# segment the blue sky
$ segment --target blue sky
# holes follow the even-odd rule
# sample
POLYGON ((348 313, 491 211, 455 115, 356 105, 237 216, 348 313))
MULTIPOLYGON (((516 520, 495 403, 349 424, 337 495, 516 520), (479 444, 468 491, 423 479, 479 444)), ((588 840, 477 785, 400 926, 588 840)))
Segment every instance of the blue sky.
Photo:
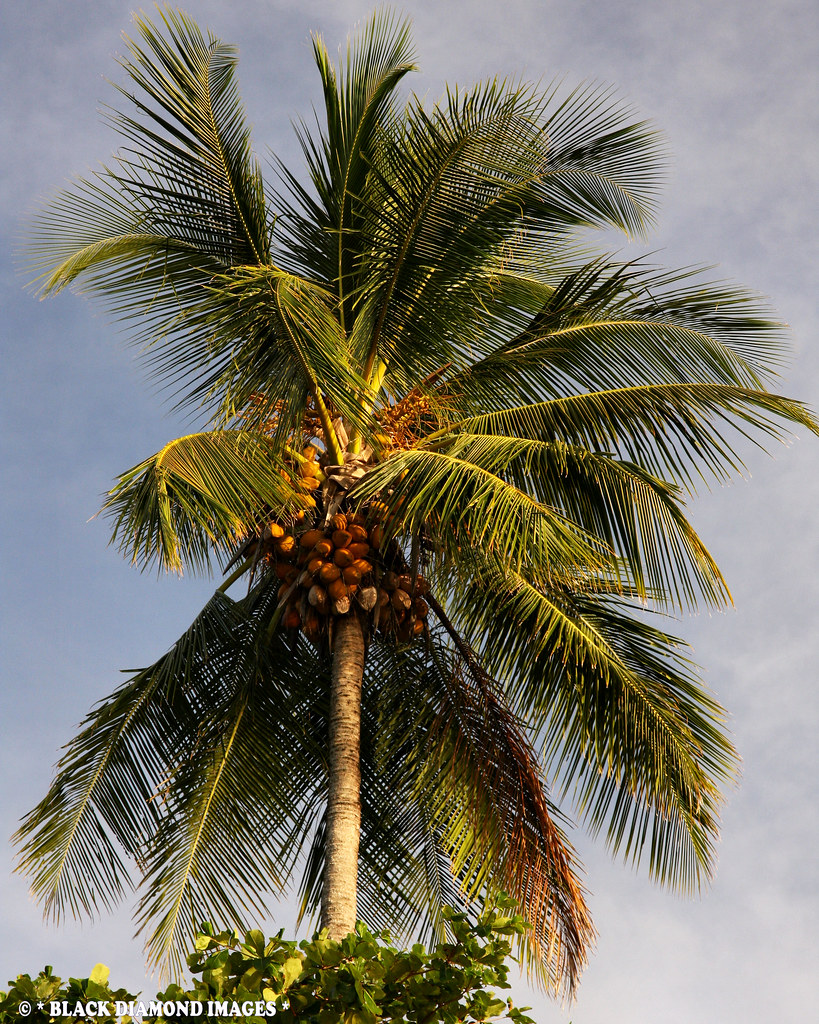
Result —
MULTIPOLYGON (((0 981, 51 962, 59 974, 86 975, 98 959, 111 965, 117 984, 149 988, 128 907, 92 926, 47 927, 12 866, 10 835, 18 818, 45 793, 58 753, 90 706, 118 685, 119 670, 151 662, 174 641, 212 591, 214 581, 142 576, 109 547, 106 524, 93 516, 113 478, 186 429, 147 385, 134 352, 96 307, 70 294, 40 304, 25 290, 11 253, 28 214, 51 188, 105 159, 117 143, 96 111, 112 98, 121 31, 129 28, 131 5, 117 0, 0 0, 1 205, 3 310, 2 443, 2 743, 0 981)), ((736 607, 725 614, 696 616, 679 624, 715 692, 732 713, 732 733, 744 759, 742 783, 726 805, 718 879, 701 899, 687 902, 662 891, 577 833, 600 938, 574 1006, 567 1010, 531 992, 538 1022, 629 1024, 756 1024, 803 1019, 819 1005, 815 965, 819 956, 817 765, 819 630, 819 557, 816 522, 819 499, 819 441, 805 437, 772 454, 748 453, 749 478, 695 498, 690 515, 729 580, 736 607)), ((434 99, 445 82, 465 84, 495 74, 610 82, 665 133, 671 157, 658 230, 640 248, 667 266, 716 265, 715 274, 764 292, 791 327, 793 362, 784 369, 781 391, 819 408, 818 277, 819 112, 819 11, 811 0, 700 2, 509 0, 505 3, 410 0, 400 8, 412 17, 421 72, 411 86, 434 99)), ((241 50, 239 78, 260 156, 270 148, 292 165, 299 163, 289 122, 318 98, 308 33, 318 28, 333 49, 371 8, 364 0, 235 3, 193 0, 184 9, 241 50)), ((267 930, 289 925, 293 913, 286 904, 267 930)))

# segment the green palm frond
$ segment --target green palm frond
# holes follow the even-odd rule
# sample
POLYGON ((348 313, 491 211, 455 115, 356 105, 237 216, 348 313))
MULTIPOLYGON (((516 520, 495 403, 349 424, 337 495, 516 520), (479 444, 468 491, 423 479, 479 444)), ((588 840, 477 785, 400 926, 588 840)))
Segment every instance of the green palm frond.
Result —
MULTIPOLYGON (((694 606, 701 599, 718 606, 731 598, 718 568, 683 513, 680 489, 651 475, 640 465, 558 440, 542 441, 526 437, 524 429, 505 436, 499 433, 468 433, 463 422, 452 435, 441 432, 423 442, 420 451, 431 450, 469 463, 470 471, 489 470, 497 480, 540 502, 542 520, 552 516, 581 530, 580 536, 597 539, 597 550, 611 553, 607 563, 611 580, 619 579, 622 589, 635 590, 640 597, 667 595, 667 601, 680 607, 694 606)), ((485 552, 515 550, 509 535, 514 528, 499 512, 500 497, 483 505, 453 472, 443 481, 429 471, 423 481, 429 487, 418 496, 419 512, 414 512, 413 497, 421 487, 409 476, 413 460, 402 461, 399 454, 394 469, 409 473, 399 486, 401 522, 418 530, 425 523, 428 536, 435 537, 434 522, 457 522, 452 510, 459 509, 468 537, 482 518, 494 525, 477 547, 485 552), (438 504, 451 498, 451 506, 446 504, 439 517, 438 504), (500 545, 507 530, 507 548, 500 545)), ((530 551, 529 567, 539 564, 536 534, 520 535, 519 552, 530 551)), ((477 425, 502 422, 502 414, 473 421, 477 425)), ((374 486, 380 479, 375 473, 366 486, 374 486)), ((567 547, 566 567, 573 564, 567 547)), ((457 543, 464 543, 456 528, 457 543)), ((454 546, 449 557, 458 557, 454 546)))
MULTIPOLYGON (((99 907, 110 908, 131 888, 131 868, 122 858, 123 852, 133 860, 143 855, 147 838, 155 831, 161 812, 154 798, 177 748, 187 742, 192 719, 183 687, 190 664, 205 662, 210 648, 232 642, 236 625, 235 604, 218 592, 172 650, 153 666, 137 673, 89 714, 57 767, 55 779, 48 794, 24 819, 14 839, 20 846, 20 867, 32 876, 32 890, 45 905, 46 913, 59 920, 65 912, 93 914, 99 907)), ((197 697, 207 699, 207 691, 197 697)))
POLYGON ((143 874, 138 918, 152 961, 176 972, 201 920, 214 912, 231 921, 256 920, 265 907, 264 893, 280 894, 288 882, 321 798, 314 781, 324 772, 321 733, 311 733, 312 705, 327 694, 321 689, 321 673, 305 644, 298 659, 290 659, 290 640, 283 632, 270 635, 269 624, 277 602, 276 586, 265 580, 238 604, 218 592, 170 651, 149 668, 138 673, 91 714, 59 766, 50 794, 25 819, 15 839, 21 843, 21 867, 33 872, 33 888, 53 915, 110 909, 132 886, 130 860, 143 874))
POLYGON ((494 437, 498 443, 508 444, 516 440, 520 453, 506 468, 509 480, 550 507, 559 509, 566 518, 600 540, 617 555, 624 589, 634 590, 644 600, 651 594, 659 605, 667 601, 671 606, 693 608, 701 601, 719 607, 731 600, 725 582, 715 562, 684 515, 679 489, 651 475, 638 464, 615 459, 582 447, 578 448, 561 441, 527 443, 521 438, 494 437))
POLYGON ((224 553, 240 537, 255 533, 273 515, 288 517, 300 507, 300 496, 284 478, 286 467, 278 450, 265 435, 251 432, 220 430, 189 435, 171 442, 156 454, 122 475, 101 510, 114 521, 112 539, 136 563, 181 572, 184 566, 195 570, 209 567, 214 551, 224 553))
POLYGON ((143 44, 129 40, 130 57, 121 60, 137 91, 119 90, 136 109, 136 116, 114 113, 110 120, 131 145, 118 155, 116 164, 70 186, 43 209, 33 227, 28 253, 32 268, 40 273, 43 294, 51 294, 76 281, 104 297, 116 315, 129 322, 140 321, 136 338, 163 348, 175 340, 161 369, 176 380, 191 362, 196 370, 209 361, 207 325, 186 313, 198 306, 213 276, 236 266, 269 263, 268 219, 260 170, 252 157, 234 77, 236 53, 211 37, 208 41, 186 15, 163 7, 159 12, 165 35, 144 17, 135 20, 143 44), (185 363, 182 369, 172 361, 184 336, 185 363))
POLYGON ((524 227, 533 232, 554 231, 561 225, 614 226, 633 236, 643 236, 652 224, 662 173, 663 143, 655 128, 646 122, 633 122, 633 112, 617 98, 613 89, 587 82, 562 96, 562 82, 551 84, 544 97, 544 105, 548 112, 544 130, 548 139, 548 161, 536 203, 524 210, 524 227))
MULTIPOLYGON (((72 187, 55 200, 39 218, 30 247, 35 267, 51 268, 43 283, 46 293, 63 288, 83 272, 99 268, 90 283, 137 316, 138 298, 150 300, 175 277, 173 257, 168 266, 163 248, 198 274, 189 275, 201 285, 210 269, 268 261, 268 231, 261 175, 249 151, 249 140, 234 79, 235 51, 212 38, 206 42, 191 19, 166 7, 159 12, 169 38, 166 42, 148 19, 135 19, 146 49, 129 40, 131 58, 120 61, 140 92, 119 91, 135 106, 141 121, 124 114, 112 114, 112 123, 134 146, 120 154, 116 165, 72 187), (61 239, 55 246, 55 228, 61 239)), ((161 309, 172 321, 175 301, 171 292, 152 311, 155 318, 161 309)))
MULTIPOLYGON (((526 443, 518 440, 471 436, 442 438, 433 449, 421 447, 398 452, 373 469, 351 494, 354 501, 363 501, 383 495, 387 504, 396 510, 403 528, 411 533, 425 531, 436 545, 457 563, 469 564, 473 552, 491 552, 515 566, 528 565, 533 573, 586 576, 608 571, 612 564, 612 554, 605 544, 569 520, 560 511, 540 501, 503 477, 526 443)), ((528 447, 536 447, 538 442, 529 442, 528 447)))
MULTIPOLYGON (((198 380, 193 393, 204 398, 219 394, 223 420, 246 408, 256 396, 264 396, 264 408, 271 414, 275 411, 278 427, 275 435, 280 444, 301 421, 307 398, 312 398, 322 416, 326 435, 331 433, 329 407, 362 429, 360 399, 367 385, 351 361, 348 342, 338 320, 333 298, 326 289, 273 267, 245 267, 235 269, 231 274, 214 277, 208 286, 205 300, 188 316, 200 323, 209 337, 209 368, 198 380)), ((161 354, 162 362, 181 367, 187 362, 183 341, 161 354)), ((341 452, 335 441, 334 458, 341 462, 341 452)))
POLYGON ((616 596, 544 591, 519 575, 491 565, 479 581, 463 589, 452 609, 457 623, 484 646, 487 666, 507 683, 511 701, 542 738, 547 766, 558 776, 595 832, 605 827, 611 848, 637 863, 647 853, 650 875, 685 892, 697 889, 713 872, 721 785, 735 777, 737 757, 723 732, 724 714, 694 673, 692 664, 680 653, 680 642, 638 618, 636 609, 616 596))
POLYGON ((112 115, 113 126, 136 147, 123 158, 119 184, 142 197, 168 236, 187 238, 204 252, 211 252, 229 265, 267 262, 269 255, 268 223, 261 172, 251 153, 249 135, 235 79, 236 51, 211 35, 206 40, 197 26, 185 13, 165 7, 158 10, 162 31, 142 15, 134 19, 141 40, 126 40, 131 55, 119 61, 138 91, 118 90, 138 112, 135 118, 119 112, 112 115))
POLYGON ((361 228, 363 196, 375 145, 374 136, 390 107, 397 85, 409 71, 415 70, 408 20, 399 21, 389 10, 381 10, 369 19, 356 38, 348 42, 346 63, 335 72, 321 37, 314 37, 313 48, 322 83, 327 128, 321 135, 321 153, 306 132, 300 135, 311 171, 311 177, 325 211, 326 223, 334 249, 334 267, 330 280, 336 282, 342 330, 353 323, 355 256, 361 249, 356 237, 361 228))
POLYGON ((670 383, 641 385, 571 395, 543 402, 503 409, 465 419, 450 428, 477 434, 513 434, 521 438, 564 442, 597 451, 617 452, 655 474, 672 478, 692 487, 696 478, 724 480, 744 469, 743 459, 726 437, 728 433, 765 446, 758 436, 782 442, 790 436, 784 424, 798 424, 815 433, 816 420, 803 404, 766 391, 709 383, 682 384, 670 383))
POLYGON ((530 308, 506 305, 503 280, 498 282, 498 322, 492 327, 491 351, 440 385, 480 412, 563 397, 574 393, 659 384, 723 385, 748 390, 763 390, 782 362, 782 325, 773 320, 759 298, 742 290, 704 281, 693 271, 659 272, 636 265, 621 265, 599 260, 567 273, 556 285, 527 280, 524 285, 514 277, 508 284, 519 303, 525 299, 530 308))
POLYGON ((447 361, 461 362, 479 337, 484 305, 491 304, 492 279, 519 249, 527 231, 540 236, 580 222, 633 227, 644 220, 646 188, 656 155, 645 126, 625 127, 622 111, 598 93, 567 99, 550 118, 554 92, 541 95, 536 89, 494 80, 471 91, 454 91, 429 114, 418 102, 412 104, 382 134, 368 183, 361 282, 375 304, 370 362, 375 351, 389 364, 400 388, 412 387, 412 373, 428 374, 447 361), (561 136, 567 106, 576 101, 583 118, 583 143, 570 152, 561 136), (630 149, 630 164, 621 157, 627 137, 630 149), (559 203, 553 192, 573 197, 570 203, 559 203))
POLYGON ((275 588, 267 587, 265 598, 247 621, 246 634, 232 637, 232 647, 211 653, 207 663, 199 662, 192 671, 206 680, 217 674, 223 697, 200 711, 195 743, 169 777, 163 797, 163 813, 145 856, 138 919, 148 936, 147 948, 152 960, 178 970, 180 951, 189 948, 203 914, 242 924, 267 915, 265 894, 281 895, 289 883, 304 837, 318 810, 317 782, 323 765, 323 750, 308 726, 312 692, 321 673, 304 646, 298 659, 291 659, 288 639, 280 634, 271 643, 267 639, 267 624, 275 599, 275 588))

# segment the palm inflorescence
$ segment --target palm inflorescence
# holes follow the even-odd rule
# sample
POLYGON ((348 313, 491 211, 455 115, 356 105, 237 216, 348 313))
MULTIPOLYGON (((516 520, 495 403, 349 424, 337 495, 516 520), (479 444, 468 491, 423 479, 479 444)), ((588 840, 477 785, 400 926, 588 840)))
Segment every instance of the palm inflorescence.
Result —
POLYGON ((603 89, 539 88, 505 80, 449 92, 433 107, 398 92, 413 63, 408 25, 387 11, 371 17, 336 66, 319 37, 313 42, 325 103, 316 127, 296 126, 308 173, 302 179, 277 162, 271 187, 252 153, 235 81, 236 54, 180 13, 163 9, 155 24, 141 17, 124 60, 126 112, 111 115, 125 143, 110 165, 62 193, 41 215, 32 237, 45 294, 80 281, 135 327, 152 370, 185 403, 203 411, 203 431, 177 439, 120 478, 106 504, 117 543, 138 564, 179 571, 230 565, 226 581, 177 644, 93 709, 60 763, 53 788, 22 824, 23 864, 48 909, 90 913, 113 904, 130 887, 134 863, 143 877, 138 915, 154 958, 178 955, 202 918, 232 923, 265 913, 265 894, 283 892, 299 871, 302 913, 319 907, 326 851, 327 731, 336 634, 346 620, 359 622, 366 647, 361 701, 359 915, 371 925, 443 935, 442 907, 507 889, 531 923, 527 952, 548 983, 574 985, 593 934, 577 864, 556 799, 616 851, 666 884, 693 891, 712 873, 720 793, 737 768, 721 709, 703 686, 682 642, 660 629, 656 617, 730 600, 723 577, 685 515, 684 500, 698 484, 740 471, 742 445, 781 437, 783 420, 816 429, 803 406, 769 391, 780 358, 781 332, 755 297, 689 271, 671 272, 590 251, 590 228, 616 228, 640 236, 651 223, 661 156, 657 136, 603 89))

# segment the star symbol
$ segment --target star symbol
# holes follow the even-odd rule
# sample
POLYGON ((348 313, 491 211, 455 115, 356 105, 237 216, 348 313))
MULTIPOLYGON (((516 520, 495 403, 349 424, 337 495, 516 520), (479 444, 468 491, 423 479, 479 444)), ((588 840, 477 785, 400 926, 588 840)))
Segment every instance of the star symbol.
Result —
POLYGON ((38 1001, 37 1006, 38 1010, 43 1010, 44 1006, 44 1004, 42 1001, 38 1001))

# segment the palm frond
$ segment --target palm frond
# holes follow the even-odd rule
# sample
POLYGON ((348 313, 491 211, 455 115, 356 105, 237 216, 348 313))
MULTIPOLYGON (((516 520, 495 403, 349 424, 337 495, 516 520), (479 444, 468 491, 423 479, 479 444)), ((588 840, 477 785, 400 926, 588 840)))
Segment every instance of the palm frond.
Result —
POLYGON ((597 575, 610 569, 612 554, 605 544, 564 517, 560 511, 540 501, 504 478, 511 463, 519 457, 522 441, 511 439, 457 435, 440 439, 433 448, 418 447, 396 452, 373 469, 351 493, 352 500, 362 502, 380 496, 403 529, 411 533, 426 532, 433 544, 449 555, 454 565, 468 566, 473 553, 490 552, 516 566, 528 565, 534 574, 597 575))
MULTIPOLYGON (((773 320, 758 297, 739 289, 703 281, 695 271, 657 272, 638 265, 620 265, 600 259, 567 274, 555 285, 526 280, 529 309, 506 305, 503 282, 499 282, 498 318, 486 346, 490 351, 440 384, 474 411, 485 412, 523 403, 534 403, 583 392, 610 391, 625 387, 677 384, 726 386, 761 392, 782 363, 782 325, 773 320)), ((522 282, 511 278, 518 303, 523 301, 522 282)))
POLYGON ((26 818, 14 839, 22 843, 20 869, 33 877, 33 889, 53 916, 87 914, 112 907, 131 886, 131 871, 138 866, 142 879, 138 918, 151 959, 177 975, 200 921, 215 914, 231 923, 258 919, 265 911, 265 893, 280 894, 287 884, 322 799, 323 746, 313 707, 327 698, 321 684, 322 672, 307 644, 296 654, 285 632, 270 633, 269 624, 278 599, 276 581, 263 580, 241 603, 218 592, 172 649, 151 667, 141 671, 91 713, 60 764, 50 793, 26 818))
POLYGON ((544 740, 545 763, 561 781, 594 831, 604 828, 611 848, 637 863, 647 854, 651 876, 684 892, 696 890, 714 869, 721 785, 735 777, 737 756, 723 732, 724 713, 695 675, 692 664, 680 653, 681 642, 641 620, 636 608, 616 597, 577 591, 547 591, 497 565, 463 590, 453 604, 453 617, 467 635, 481 640, 488 668, 506 681, 511 703, 544 740))
POLYGON ((782 422, 800 425, 816 433, 816 420, 804 404, 766 391, 719 384, 687 384, 671 383, 619 387, 604 391, 587 392, 481 414, 452 425, 450 429, 479 434, 515 435, 523 438, 565 442, 599 452, 615 452, 655 474, 693 487, 695 478, 725 480, 744 469, 743 459, 727 436, 741 437, 762 447, 767 438, 783 443, 789 436, 782 422))
MULTIPOLYGON (((50 203, 36 219, 28 248, 32 268, 40 273, 44 295, 81 280, 86 290, 101 294, 116 315, 139 326, 134 339, 161 346, 184 337, 185 361, 197 367, 210 362, 207 328, 185 314, 198 306, 213 276, 236 266, 269 263, 268 219, 260 170, 252 157, 234 76, 235 50, 203 35, 185 14, 164 8, 159 11, 164 33, 144 17, 135 19, 141 42, 128 40, 130 55, 121 61, 136 91, 119 90, 137 110, 135 116, 112 113, 111 122, 130 144, 115 161, 89 179, 79 179, 50 203)), ((173 379, 180 373, 171 356, 162 368, 173 379)))
POLYGON ((692 609, 702 601, 717 607, 730 600, 727 586, 717 566, 684 514, 679 488, 655 477, 639 465, 558 441, 528 443, 519 437, 493 436, 498 444, 518 443, 519 455, 506 467, 509 480, 550 507, 558 509, 567 519, 601 541, 617 556, 622 588, 634 591, 643 600, 652 595, 656 603, 692 609))
POLYGON ((454 651, 443 646, 432 656, 439 661, 439 687, 429 701, 428 744, 425 763, 419 774, 416 796, 440 831, 440 842, 449 855, 454 877, 468 899, 505 889, 518 903, 519 909, 531 926, 524 944, 530 969, 553 990, 564 984, 570 993, 578 979, 593 935, 574 853, 559 823, 563 818, 549 799, 536 755, 519 720, 511 712, 502 695, 438 608, 456 642, 454 651))
MULTIPOLYGON (((101 907, 109 909, 132 887, 131 866, 122 856, 135 860, 143 855, 148 838, 155 831, 162 811, 154 798, 176 750, 185 744, 192 721, 189 705, 181 684, 188 664, 207 661, 209 649, 231 641, 236 623, 235 602, 217 592, 173 649, 152 666, 139 672, 92 711, 56 767, 55 780, 46 796, 24 819, 13 840, 20 845, 19 870, 32 877, 32 890, 43 903, 47 914, 58 920, 66 913, 92 915, 101 907)), ((196 699, 208 699, 205 691, 196 699)))
POLYGON ((643 236, 652 223, 662 176, 663 143, 656 129, 646 121, 633 121, 633 111, 617 98, 613 88, 587 82, 563 95, 561 82, 554 82, 544 95, 544 107, 549 113, 543 124, 548 141, 547 162, 536 200, 524 213, 524 226, 535 233, 554 232, 561 225, 614 226, 633 236, 643 236))
POLYGON ((265 435, 246 431, 222 430, 191 434, 171 442, 154 455, 122 475, 101 510, 113 520, 112 540, 136 563, 181 572, 185 566, 194 570, 208 568, 214 552, 225 552, 238 538, 256 532, 272 514, 287 517, 299 507, 300 496, 287 481, 281 453, 265 435))
POLYGON ((651 133, 642 125, 628 125, 610 95, 590 89, 559 104, 552 113, 555 91, 542 95, 536 89, 494 80, 471 90, 451 92, 430 114, 418 103, 411 104, 382 134, 368 184, 365 226, 367 253, 360 277, 369 294, 378 295, 373 343, 397 377, 396 388, 408 389, 412 372, 428 373, 448 360, 460 364, 479 337, 484 308, 492 303, 492 279, 524 249, 528 235, 538 238, 577 224, 614 224, 630 230, 644 224, 656 161, 651 133), (567 109, 581 116, 580 144, 569 145, 564 132, 567 109))
POLYGON ((313 47, 323 89, 326 124, 319 145, 313 142, 306 131, 300 131, 302 146, 308 157, 312 180, 325 212, 325 222, 334 250, 333 280, 336 284, 342 330, 353 324, 354 281, 355 263, 361 250, 356 237, 361 225, 361 204, 373 154, 374 142, 379 125, 388 116, 396 86, 409 71, 415 70, 408 20, 399 21, 388 9, 374 12, 355 38, 348 40, 346 61, 337 71, 333 68, 326 47, 320 37, 314 36, 313 47))
POLYGON ((189 237, 202 251, 212 251, 231 265, 266 263, 269 255, 268 225, 261 172, 250 150, 250 138, 235 80, 236 50, 210 35, 206 40, 196 24, 185 13, 166 7, 158 9, 162 30, 141 14, 133 19, 141 39, 126 39, 130 55, 119 60, 138 91, 132 93, 122 86, 118 91, 136 108, 138 119, 119 112, 112 115, 113 126, 136 147, 124 157, 120 186, 141 195, 169 237, 189 237))
MULTIPOLYGON (((349 343, 339 322, 332 293, 316 284, 273 267, 247 267, 213 278, 199 307, 188 315, 208 334, 209 371, 202 374, 190 398, 219 395, 221 417, 227 419, 247 407, 255 397, 262 394, 271 413, 275 408, 278 427, 276 435, 280 442, 301 422, 307 397, 312 397, 323 417, 325 435, 332 431, 325 403, 352 425, 361 423, 360 397, 367 386, 350 358, 349 343)), ((183 340, 160 354, 161 365, 179 376, 189 362, 183 340)), ((195 371, 195 364, 190 362, 189 371, 195 371)))
MULTIPOLYGON (((285 636, 267 640, 267 616, 254 617, 260 632, 216 655, 223 699, 200 715, 196 742, 168 781, 161 820, 145 856, 138 920, 148 935, 147 949, 153 962, 163 962, 178 972, 180 952, 189 947, 200 921, 208 914, 242 927, 267 915, 266 894, 280 895, 288 885, 304 839, 321 805, 317 785, 323 762, 321 742, 306 725, 318 668, 305 647, 296 657, 285 636)), ((205 676, 213 674, 213 666, 198 665, 195 670, 205 676)), ((275 603, 275 588, 269 587, 266 605, 275 603)))

